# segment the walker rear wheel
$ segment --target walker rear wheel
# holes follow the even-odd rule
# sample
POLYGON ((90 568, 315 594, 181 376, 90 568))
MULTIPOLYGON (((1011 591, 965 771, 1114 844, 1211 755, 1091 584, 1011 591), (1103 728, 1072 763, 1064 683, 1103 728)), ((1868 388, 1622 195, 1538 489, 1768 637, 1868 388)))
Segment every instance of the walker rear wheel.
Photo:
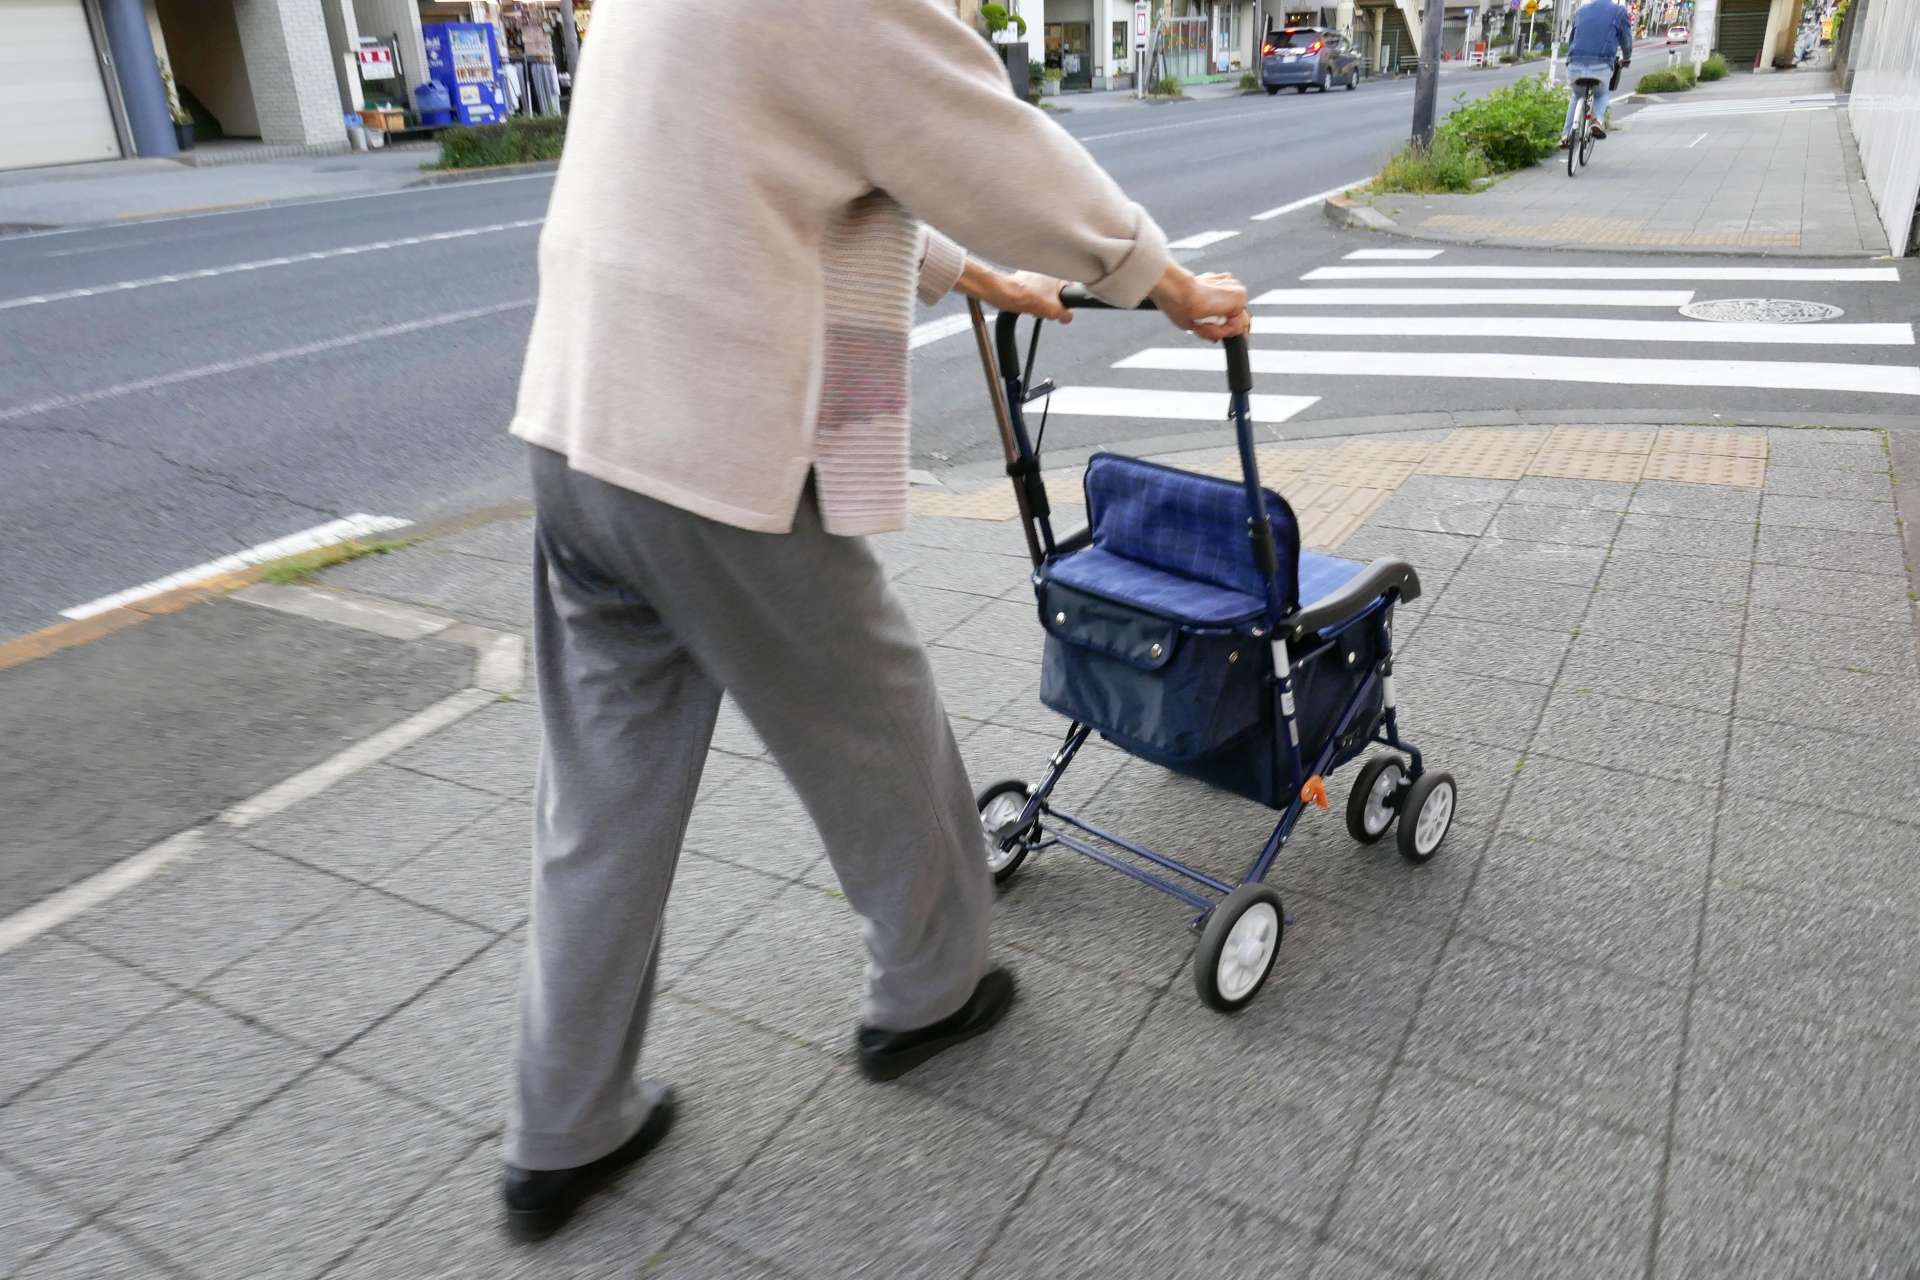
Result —
POLYGON ((1429 771, 1421 774, 1413 783, 1401 804, 1397 847, 1403 858, 1412 863, 1423 864, 1433 856, 1449 831, 1455 812, 1457 788, 1450 774, 1429 771))
POLYGON ((1012 877, 1029 852, 1038 827, 1038 818, 1026 828, 1003 838, 999 833, 1020 818, 1031 792, 1029 785, 1021 780, 1003 780, 990 786, 980 793, 977 802, 982 827, 987 865, 997 885, 1003 885, 1012 877))
POLYGON ((1249 1003, 1267 979, 1275 961, 1284 930, 1284 911, 1279 893, 1264 883, 1249 883, 1231 892, 1209 915, 1195 959, 1194 977, 1197 992, 1203 1003, 1221 1012, 1234 1013, 1249 1003))
POLYGON ((1407 785, 1405 764, 1398 756, 1384 755, 1371 759, 1361 768, 1352 785, 1346 811, 1346 826, 1353 839, 1364 845, 1374 844, 1384 837, 1398 813, 1407 785))

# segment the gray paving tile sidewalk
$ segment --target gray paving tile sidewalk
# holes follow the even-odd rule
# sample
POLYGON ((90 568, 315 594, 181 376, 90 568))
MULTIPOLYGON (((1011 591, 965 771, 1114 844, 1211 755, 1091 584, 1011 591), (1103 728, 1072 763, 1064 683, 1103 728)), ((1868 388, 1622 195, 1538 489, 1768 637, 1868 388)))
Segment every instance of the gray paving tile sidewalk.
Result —
POLYGON ((1800 72, 1789 75, 1741 76, 1656 100, 1659 109, 1641 119, 1633 106, 1614 109, 1616 124, 1577 179, 1568 179, 1562 154, 1508 177, 1476 195, 1382 195, 1372 202, 1409 236, 1490 245, 1700 253, 1718 251, 1813 256, 1884 256, 1889 248, 1868 192, 1844 107, 1742 114, 1716 113, 1766 95, 1782 99, 1833 92, 1828 72, 1800 72), (1663 112, 1703 112, 1661 118, 1663 112))
POLYGON ((197 167, 156 158, 58 166, 0 173, 0 226, 24 229, 88 224, 239 205, 396 190, 422 179, 421 164, 435 161, 438 147, 407 147, 368 153, 309 156, 254 163, 197 167))
MULTIPOLYGON (((724 716, 667 920, 663 990, 646 1068, 683 1088, 683 1123, 663 1148, 552 1243, 514 1247, 499 1232, 494 1185, 513 984, 522 939, 529 781, 539 728, 531 700, 498 703, 0 959, 0 1276, 1316 1276, 1891 1276, 1920 1259, 1920 828, 1910 754, 1920 735, 1920 669, 1883 440, 1869 432, 1775 431, 1764 492, 1657 483, 1411 480, 1343 550, 1355 558, 1401 550, 1421 565, 1427 593, 1400 620, 1400 690, 1409 734, 1462 782, 1462 815, 1442 854, 1421 869, 1347 839, 1336 809, 1309 816, 1270 876, 1295 916, 1272 982, 1245 1014, 1223 1019, 1192 997, 1184 910, 1067 853, 1042 854, 999 900, 995 945, 1022 978, 1024 998, 1003 1028, 891 1086, 868 1085, 849 1068, 861 964, 856 928, 797 805, 740 717, 724 716)), ((1059 725, 1036 701, 1037 647, 1017 526, 921 519, 879 543, 935 657, 974 782, 1041 772, 1059 725)), ((1069 776, 1073 801, 1117 829, 1237 876, 1272 815, 1096 745, 1069 776)), ((328 584, 524 627, 525 521, 490 526, 333 572, 328 584)))

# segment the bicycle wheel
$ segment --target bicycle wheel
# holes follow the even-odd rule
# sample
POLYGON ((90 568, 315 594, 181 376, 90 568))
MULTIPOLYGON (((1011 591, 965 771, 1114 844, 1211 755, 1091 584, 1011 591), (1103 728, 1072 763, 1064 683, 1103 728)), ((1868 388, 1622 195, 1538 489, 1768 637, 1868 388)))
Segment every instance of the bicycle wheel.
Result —
POLYGON ((1567 171, 1570 178, 1576 176, 1583 148, 1591 148, 1587 133, 1588 119, 1587 90, 1576 88, 1574 122, 1569 134, 1567 153, 1567 171))
POLYGON ((1589 99, 1588 110, 1583 115, 1579 144, 1579 162, 1582 167, 1586 166, 1590 161, 1595 140, 1593 132, 1594 121, 1590 113, 1591 104, 1589 99))

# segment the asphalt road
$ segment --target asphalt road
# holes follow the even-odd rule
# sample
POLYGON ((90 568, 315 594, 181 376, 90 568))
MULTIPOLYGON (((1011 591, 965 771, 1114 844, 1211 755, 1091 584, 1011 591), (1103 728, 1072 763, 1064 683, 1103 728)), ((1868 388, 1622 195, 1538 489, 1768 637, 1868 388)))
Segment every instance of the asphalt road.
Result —
MULTIPOLYGON (((61 610, 353 512, 418 519, 513 500, 524 491, 519 447, 505 435, 536 285, 532 253, 551 180, 539 176, 0 240, 0 524, 9 534, 0 567, 0 637, 56 622, 61 610)), ((1273 287, 1338 258, 1351 235, 1332 232, 1311 208, 1262 222, 1252 215, 1363 177, 1405 134, 1411 106, 1410 81, 1334 91, 1063 114, 1060 119, 1177 238, 1211 230, 1241 233, 1198 253, 1193 265, 1238 271, 1256 288, 1273 287)), ((937 468, 988 458, 990 436, 972 343, 958 335, 916 353, 916 465, 937 468)), ((1617 388, 1346 378, 1306 387, 1320 398, 1298 421, 1460 406, 1620 405, 1617 388)), ((1095 385, 1115 360, 1174 338, 1155 317, 1091 317, 1048 343, 1049 373, 1095 385)), ((1056 442, 1085 444, 1217 427, 1204 421, 1149 428, 1136 420, 1079 419, 1054 427, 1056 442)), ((1445 76, 1441 96, 1483 93, 1517 74, 1501 69, 1445 76)), ((1913 314, 1907 286, 1848 306, 1913 314)), ((1196 375, 1146 371, 1128 385, 1192 387, 1196 375)), ((1648 405, 1700 405, 1688 388, 1646 395, 1648 405)), ((1784 403, 1778 394, 1727 393, 1727 408, 1784 403)), ((1393 351, 1399 345, 1355 338, 1340 349, 1393 351)), ((1486 253, 1475 261, 1550 256, 1486 253)))
MULTIPOLYGON (((452 186, 0 240, 0 422, 7 464, 0 472, 0 525, 10 532, 0 572, 0 637, 56 622, 60 610, 354 512, 417 518, 510 500, 522 490, 519 448, 505 435, 535 288, 534 243, 543 214, 550 178, 452 186), (69 291, 482 228, 471 234, 72 298, 69 291), (19 305, 8 301, 49 295, 57 300, 19 305)), ((1177 237, 1360 177, 1406 129, 1411 87, 1401 82, 1347 91, 1066 114, 1059 117, 1177 237)), ((1470 80, 1478 92, 1511 76, 1497 71, 1470 80)))

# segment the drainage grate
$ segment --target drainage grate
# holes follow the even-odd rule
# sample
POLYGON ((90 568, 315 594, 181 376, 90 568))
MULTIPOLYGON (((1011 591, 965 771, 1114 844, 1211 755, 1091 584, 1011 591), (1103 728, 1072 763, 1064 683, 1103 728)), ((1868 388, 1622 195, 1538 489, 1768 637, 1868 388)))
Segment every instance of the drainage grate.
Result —
POLYGON ((1696 320, 1737 323, 1807 323, 1834 319, 1844 314, 1841 308, 1827 304, 1799 300, 1758 298, 1728 298, 1691 303, 1679 308, 1680 314, 1696 320))

